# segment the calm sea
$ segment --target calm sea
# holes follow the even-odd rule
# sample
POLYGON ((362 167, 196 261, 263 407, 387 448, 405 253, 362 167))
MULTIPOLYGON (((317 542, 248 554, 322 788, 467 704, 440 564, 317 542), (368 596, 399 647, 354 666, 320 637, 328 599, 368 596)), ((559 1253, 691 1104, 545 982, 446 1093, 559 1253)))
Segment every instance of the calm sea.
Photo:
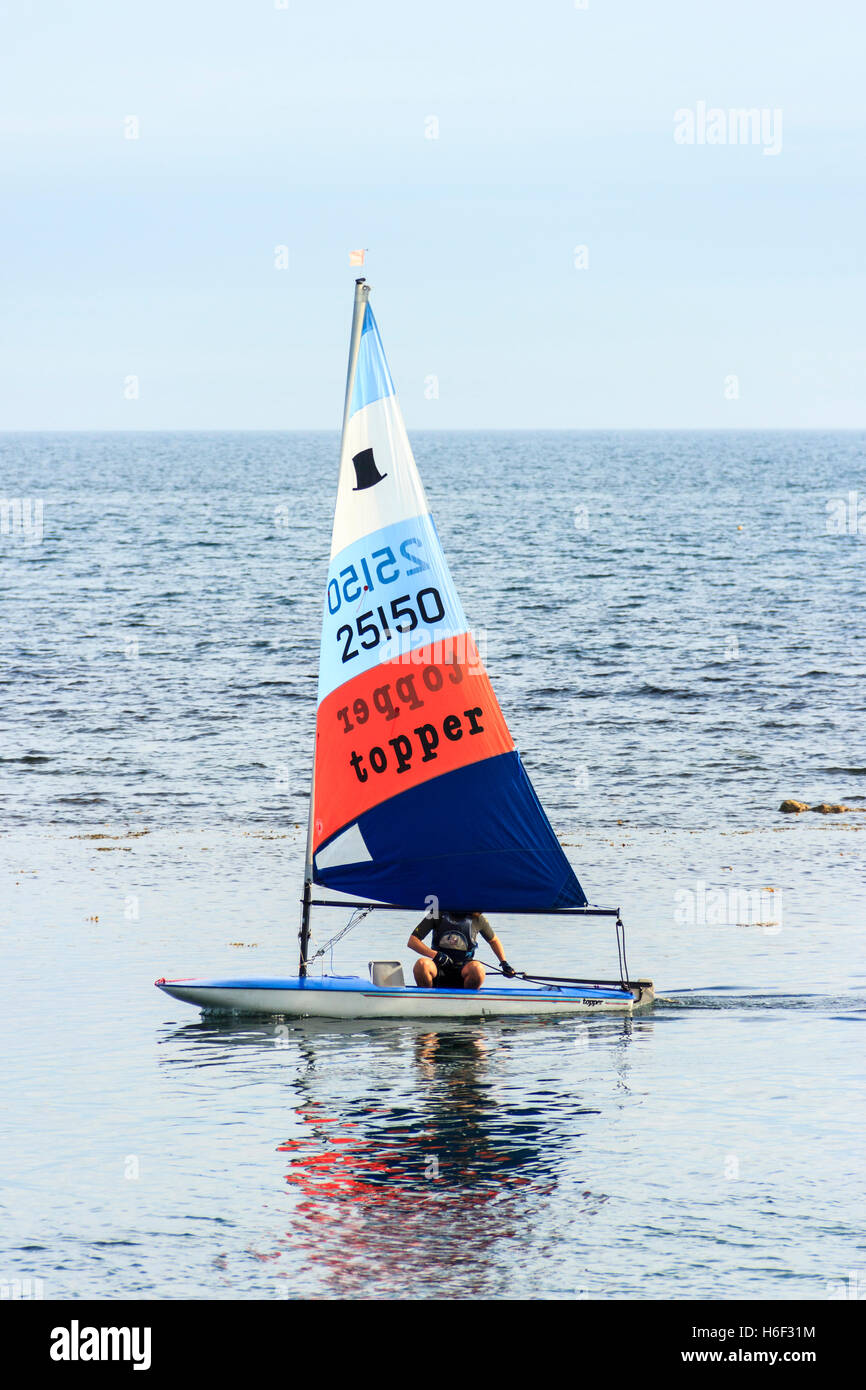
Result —
MULTIPOLYGON (((336 481, 337 436, 323 433, 0 435, 0 925, 6 998, 0 1291, 30 1279, 49 1297, 238 1298, 335 1297, 834 1298, 866 1296, 861 1226, 864 963, 866 436, 858 433, 420 433, 412 440, 454 578, 526 766, 591 900, 624 909, 631 973, 654 978, 660 1002, 645 1016, 483 1026, 255 1024, 208 1020, 152 989, 155 976, 292 973, 314 715, 319 623, 336 481), (846 804, 845 814, 781 816, 782 797, 846 804)), ((616 973, 611 927, 501 918, 495 923, 517 968, 616 973)), ((349 935, 334 951, 334 969, 364 971, 371 956, 407 959, 408 920, 391 913, 349 935)), ((347 920, 336 912, 316 925, 320 945, 347 920)))

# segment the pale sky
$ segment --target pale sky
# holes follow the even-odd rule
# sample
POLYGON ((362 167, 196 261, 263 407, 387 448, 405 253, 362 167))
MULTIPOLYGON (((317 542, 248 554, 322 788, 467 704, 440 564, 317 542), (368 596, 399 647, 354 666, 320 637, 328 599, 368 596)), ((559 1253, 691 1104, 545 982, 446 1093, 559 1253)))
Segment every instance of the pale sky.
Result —
POLYGON ((571 0, 336 3, 312 0, 114 0, 21 0, 3 7, 0 133, 2 304, 0 429, 336 428, 340 425, 354 275, 364 273, 409 428, 863 427, 866 423, 864 144, 864 10, 857 1, 741 0, 710 6, 690 0, 589 0, 585 10, 571 0), (676 143, 675 112, 756 107, 776 119, 781 149, 765 155, 763 144, 676 143), (370 248, 364 272, 349 269, 349 250, 370 248), (288 247, 288 270, 275 268, 276 247, 288 247), (138 399, 124 398, 128 377, 138 378, 138 399))

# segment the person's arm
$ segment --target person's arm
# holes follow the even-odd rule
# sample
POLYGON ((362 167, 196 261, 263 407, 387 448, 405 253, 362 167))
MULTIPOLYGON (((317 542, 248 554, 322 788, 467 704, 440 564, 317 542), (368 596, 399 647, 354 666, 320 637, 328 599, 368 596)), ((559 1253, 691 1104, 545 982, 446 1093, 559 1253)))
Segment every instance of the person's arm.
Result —
POLYGON ((497 935, 494 933, 488 940, 491 949, 499 962, 501 963, 506 960, 504 949, 497 935))
POLYGON ((486 918, 482 917, 479 926, 480 932, 490 947, 503 969, 503 973, 506 978, 512 978, 515 972, 506 959, 503 946, 495 932, 490 925, 486 918))
POLYGON ((418 954, 434 961, 437 953, 423 942, 422 937, 429 934, 431 927, 429 919, 425 917, 418 925, 408 939, 407 946, 418 954))
POLYGON ((497 959, 501 962, 505 959, 503 947, 488 919, 482 914, 478 914, 476 918, 476 925, 481 936, 487 944, 489 944, 497 959))

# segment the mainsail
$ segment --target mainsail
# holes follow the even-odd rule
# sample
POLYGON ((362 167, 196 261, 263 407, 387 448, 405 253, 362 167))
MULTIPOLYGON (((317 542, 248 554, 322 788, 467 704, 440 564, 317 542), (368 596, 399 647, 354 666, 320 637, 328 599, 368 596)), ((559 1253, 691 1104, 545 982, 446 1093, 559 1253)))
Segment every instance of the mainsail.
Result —
POLYGON ((522 764, 481 661, 447 565, 408 440, 365 282, 357 282, 339 481, 322 630, 308 874, 314 883, 386 903, 474 910, 547 910, 586 906, 587 899, 556 838, 522 764))

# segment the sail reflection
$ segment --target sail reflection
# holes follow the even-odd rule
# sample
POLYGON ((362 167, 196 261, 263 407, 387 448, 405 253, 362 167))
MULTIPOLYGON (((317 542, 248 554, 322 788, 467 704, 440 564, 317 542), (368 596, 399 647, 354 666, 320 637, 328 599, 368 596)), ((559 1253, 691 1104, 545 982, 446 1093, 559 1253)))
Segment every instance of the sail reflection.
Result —
POLYGON ((164 1033, 165 1064, 178 1067, 213 1100, 213 1088, 201 1070, 220 1067, 221 1121, 243 1145, 252 1139, 265 1183, 231 1241, 221 1234, 216 1268, 227 1287, 248 1287, 252 1263, 258 1296, 348 1298, 510 1296, 519 1273, 523 1285, 544 1288, 552 1241, 558 1232, 580 1250, 585 1222, 604 1216, 608 1195, 599 1181, 599 1118, 614 1108, 642 1103, 628 1083, 632 1038, 651 1033, 654 1020, 608 1017, 473 1025, 365 1025, 308 1020, 243 1022, 214 1016, 164 1033))
MULTIPOLYGON (((558 1185, 563 1145, 572 1159, 589 1112, 574 1095, 536 1099, 523 1088, 513 1097, 497 1085, 497 1036, 482 1028, 418 1032, 410 1042, 412 1102, 383 1101, 373 1078, 339 1108, 317 1098, 315 1043, 305 1038, 299 1045, 309 1062, 303 1084, 308 1096, 295 1110, 305 1132, 278 1146, 289 1158, 285 1181, 294 1199, 293 1220, 283 1248, 312 1262, 330 1297, 372 1296, 404 1284, 409 1289, 453 1286, 456 1272, 471 1270, 472 1284, 490 1296, 506 1295, 510 1262, 498 1258, 501 1245, 526 1236, 526 1222, 534 1204, 549 1197, 558 1185)), ((281 1272, 291 1286, 293 1260, 281 1272)))

